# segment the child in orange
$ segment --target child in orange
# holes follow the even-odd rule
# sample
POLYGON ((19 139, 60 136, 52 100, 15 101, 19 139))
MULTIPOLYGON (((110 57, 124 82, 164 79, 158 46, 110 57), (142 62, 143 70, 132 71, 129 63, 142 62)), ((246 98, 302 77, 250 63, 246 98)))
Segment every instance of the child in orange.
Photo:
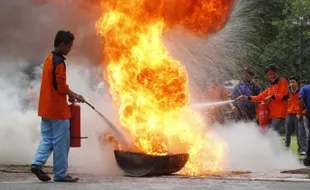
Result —
MULTIPOLYGON (((297 115, 299 111, 299 96, 298 79, 295 77, 291 77, 289 80, 290 84, 288 106, 288 114, 286 118, 285 124, 286 132, 286 139, 285 144, 286 148, 289 148, 290 146, 291 141, 291 137, 294 133, 295 130, 298 137, 298 123, 297 115)), ((299 149, 300 151, 300 147, 298 142, 298 150, 299 149)), ((298 140, 298 138, 297 137, 297 142, 298 140)))

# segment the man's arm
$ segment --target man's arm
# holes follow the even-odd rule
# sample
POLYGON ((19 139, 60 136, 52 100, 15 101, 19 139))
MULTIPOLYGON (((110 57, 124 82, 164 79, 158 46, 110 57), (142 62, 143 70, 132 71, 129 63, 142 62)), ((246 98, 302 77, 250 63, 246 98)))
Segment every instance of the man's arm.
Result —
POLYGON ((56 79, 57 89, 56 89, 59 93, 68 95, 72 95, 73 93, 70 89, 67 83, 66 78, 66 70, 64 64, 60 64, 56 67, 55 71, 56 79))
POLYGON ((299 114, 297 115, 302 115, 303 114, 305 102, 303 98, 300 98, 299 101, 299 114))
POLYGON ((298 119, 299 119, 303 118, 301 117, 303 114, 303 112, 305 108, 305 106, 306 92, 305 88, 303 88, 300 90, 299 99, 299 106, 298 119))
POLYGON ((288 84, 286 79, 281 79, 279 83, 280 87, 276 94, 275 93, 272 97, 272 99, 279 100, 284 100, 287 96, 289 93, 289 89, 288 84))
POLYGON ((240 95, 237 91, 237 89, 239 85, 235 85, 230 94, 229 93, 229 98, 232 100, 236 99, 237 97, 241 95, 241 93, 240 95))
POLYGON ((69 96, 70 102, 77 100, 83 102, 85 101, 83 97, 82 96, 77 94, 70 89, 67 83, 66 78, 66 69, 64 64, 60 64, 56 67, 55 71, 57 87, 57 91, 62 94, 65 94, 69 96))
POLYGON ((265 99, 268 95, 268 89, 265 90, 261 93, 256 96, 252 96, 248 98, 250 101, 255 102, 261 102, 265 100, 265 99))

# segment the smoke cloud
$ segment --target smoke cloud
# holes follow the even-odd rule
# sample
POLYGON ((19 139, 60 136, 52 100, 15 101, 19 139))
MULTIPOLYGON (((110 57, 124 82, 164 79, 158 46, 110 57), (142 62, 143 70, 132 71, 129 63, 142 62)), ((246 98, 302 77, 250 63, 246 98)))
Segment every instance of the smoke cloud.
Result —
POLYGON ((225 140, 228 146, 227 159, 227 169, 237 171, 235 170, 258 172, 275 171, 300 168, 304 167, 300 163, 297 156, 289 150, 286 150, 281 143, 281 138, 275 131, 271 130, 266 133, 262 133, 257 125, 253 123, 241 123, 235 123, 227 124, 223 127, 224 126, 217 126, 215 129, 216 133, 223 139, 225 140))
MULTIPOLYGON (((34 91, 39 95, 42 65, 44 59, 53 48, 53 40, 57 30, 69 30, 74 33, 76 38, 73 50, 68 57, 67 65, 68 71, 68 83, 73 90, 83 95, 114 122, 118 121, 117 112, 113 107, 109 96, 97 96, 95 92, 96 85, 100 80, 101 67, 99 65, 103 58, 101 40, 97 36, 94 26, 99 13, 99 7, 96 1, 70 0, 61 1, 55 0, 46 1, 38 0, 15 0, 11 1, 0 1, 0 89, 0 121, 0 164, 30 164, 33 158, 40 139, 40 119, 37 115, 37 109, 28 109, 25 104, 27 89, 31 83, 34 87, 34 91)), ((88 172, 96 171, 100 173, 118 171, 113 156, 113 152, 110 145, 100 143, 97 139, 98 133, 102 133, 108 130, 106 124, 91 109, 82 104, 82 134, 90 138, 83 141, 83 147, 79 149, 71 149, 70 164, 84 171, 87 165, 88 172), (88 162, 91 155, 92 161, 88 162)), ((51 158, 47 164, 52 164, 51 158)))
MULTIPOLYGON (((100 41, 96 35, 94 24, 99 13, 99 7, 94 4, 80 0, 70 1, 66 0, 64 1, 54 0, 48 1, 14 0, 12 1, 0 1, 0 25, 1 29, 0 34, 0 56, 9 57, 15 61, 21 59, 29 64, 34 65, 40 64, 48 52, 52 50, 53 46, 53 40, 55 35, 58 30, 69 30, 75 34, 76 38, 73 51, 71 56, 86 57, 89 59, 91 64, 99 64, 102 58, 100 46, 100 41)), ((8 61, 1 62, 1 66, 8 65, 16 65, 16 63, 8 61)))

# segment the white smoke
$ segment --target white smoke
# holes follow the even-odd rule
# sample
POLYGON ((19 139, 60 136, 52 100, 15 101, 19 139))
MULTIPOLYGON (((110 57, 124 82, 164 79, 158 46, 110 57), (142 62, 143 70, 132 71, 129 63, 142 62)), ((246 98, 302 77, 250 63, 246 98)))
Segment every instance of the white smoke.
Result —
MULTIPOLYGON (((0 100, 1 104, 0 111, 0 164, 30 164, 33 159, 39 143, 41 139, 40 132, 40 119, 37 115, 37 110, 25 109, 23 103, 26 93, 26 89, 14 84, 14 81, 21 81, 26 76, 17 70, 14 74, 14 80, 9 81, 0 75, 0 85, 1 89, 0 100)), ((109 130, 105 122, 90 108, 86 105, 81 105, 82 119, 82 135, 89 138, 82 141, 82 148, 70 149, 69 163, 75 171, 80 171, 104 174, 110 174, 119 172, 114 160, 113 150, 109 144, 100 144, 98 140, 98 135, 109 130)), ((85 67, 86 63, 79 66, 73 63, 79 62, 80 63, 84 61, 80 59, 76 61, 68 61, 67 65, 68 79, 68 83, 73 90, 82 95, 115 124, 118 125, 117 111, 113 106, 112 102, 107 93, 103 96, 96 93, 92 83, 93 73, 91 67, 85 67)), ((39 95, 40 81, 33 82, 37 95, 39 95)), ((52 155, 47 164, 52 165, 52 155)), ((101 70, 95 67, 94 70, 101 70)), ((40 68, 36 68, 41 72, 40 68)))
POLYGON ((239 170, 256 172, 256 171, 260 172, 273 171, 277 171, 287 169, 294 169, 303 167, 298 160, 298 157, 294 153, 289 150, 286 150, 281 142, 281 138, 275 131, 271 130, 264 133, 260 131, 259 126, 253 123, 241 123, 234 123, 228 124, 224 126, 217 126, 215 129, 216 133, 223 139, 225 140, 228 146, 227 159, 228 163, 227 164, 228 170, 239 170))

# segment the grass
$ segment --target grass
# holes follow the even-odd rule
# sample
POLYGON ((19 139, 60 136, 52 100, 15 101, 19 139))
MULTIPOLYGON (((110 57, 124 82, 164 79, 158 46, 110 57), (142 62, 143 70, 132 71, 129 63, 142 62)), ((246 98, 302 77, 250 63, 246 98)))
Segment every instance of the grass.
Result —
MULTIPOLYGON (((293 152, 300 158, 305 158, 305 156, 300 156, 298 152, 298 149, 297 140, 296 136, 292 136, 291 139, 291 143, 290 148, 292 151, 293 152)), ((285 138, 287 137, 283 136, 282 137, 282 143, 284 147, 285 145, 285 138)))

